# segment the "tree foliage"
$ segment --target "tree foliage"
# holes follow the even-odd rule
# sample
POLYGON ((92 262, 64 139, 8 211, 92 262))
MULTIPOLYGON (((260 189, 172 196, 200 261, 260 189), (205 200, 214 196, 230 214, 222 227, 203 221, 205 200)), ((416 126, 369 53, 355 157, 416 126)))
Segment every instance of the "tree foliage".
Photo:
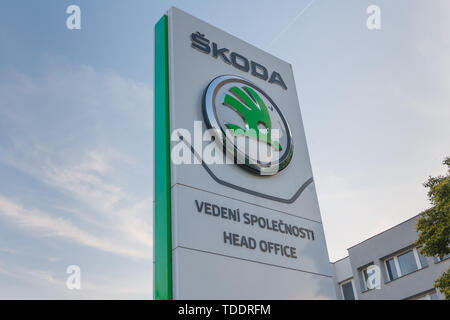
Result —
MULTIPOLYGON (((447 157, 442 163, 447 166, 447 172, 446 176, 430 177, 424 186, 429 188, 428 197, 432 206, 421 213, 416 227, 419 234, 417 245, 422 245, 421 253, 428 256, 438 256, 442 258, 450 253, 450 157, 447 157)), ((435 286, 445 295, 446 299, 450 299, 450 268, 439 278, 435 281, 435 286)))

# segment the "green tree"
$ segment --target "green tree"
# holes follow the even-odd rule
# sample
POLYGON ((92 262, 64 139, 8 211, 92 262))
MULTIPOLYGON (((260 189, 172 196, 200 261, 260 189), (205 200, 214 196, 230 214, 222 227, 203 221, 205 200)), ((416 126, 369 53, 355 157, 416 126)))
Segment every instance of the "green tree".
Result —
MULTIPOLYGON (((442 258, 450 253, 450 157, 447 157, 442 163, 447 166, 447 173, 445 176, 429 177, 428 181, 424 183, 425 187, 429 188, 428 197, 432 206, 421 213, 416 226, 419 236, 416 244, 422 246, 421 253, 427 256, 438 256, 442 258)), ((442 292, 447 300, 450 300, 450 268, 435 281, 434 286, 442 292)))

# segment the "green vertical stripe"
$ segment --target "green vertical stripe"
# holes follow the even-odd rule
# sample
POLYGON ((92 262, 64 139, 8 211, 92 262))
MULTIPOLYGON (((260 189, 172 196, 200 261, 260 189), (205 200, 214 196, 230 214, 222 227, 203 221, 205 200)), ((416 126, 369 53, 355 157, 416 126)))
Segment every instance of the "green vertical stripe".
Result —
POLYGON ((168 18, 165 14, 155 26, 155 88, 154 93, 155 97, 154 134, 155 152, 154 193, 155 204, 154 211, 155 216, 154 223, 154 298, 160 300, 168 300, 172 299, 172 250, 171 227, 171 185, 170 162, 170 130, 169 107, 169 74, 168 51, 168 18))

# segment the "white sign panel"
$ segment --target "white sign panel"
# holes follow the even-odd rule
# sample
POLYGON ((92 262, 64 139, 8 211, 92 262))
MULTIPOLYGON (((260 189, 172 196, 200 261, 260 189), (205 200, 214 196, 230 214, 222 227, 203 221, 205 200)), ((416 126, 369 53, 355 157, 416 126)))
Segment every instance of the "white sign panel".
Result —
POLYGON ((335 298, 334 286, 301 116, 291 65, 245 42, 173 7, 168 13, 168 56, 171 147, 171 198, 173 299, 300 299, 335 298))

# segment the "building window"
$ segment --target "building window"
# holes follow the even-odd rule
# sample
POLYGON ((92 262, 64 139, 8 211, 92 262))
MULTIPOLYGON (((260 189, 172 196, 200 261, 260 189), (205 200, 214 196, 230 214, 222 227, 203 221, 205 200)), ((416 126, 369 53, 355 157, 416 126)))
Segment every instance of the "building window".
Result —
POLYGON ((394 280, 398 278, 397 268, 395 262, 394 258, 389 258, 391 259, 386 260, 386 264, 388 275, 390 280, 394 280))
POLYGON ((421 267, 422 268, 427 267, 428 265, 426 257, 420 253, 421 249, 421 247, 417 248, 417 253, 420 261, 421 267))
POLYGON ((408 299, 409 300, 438 300, 438 299, 435 289, 428 291, 421 294, 416 295, 408 299))
POLYGON ((418 270, 418 268, 417 263, 415 259, 413 250, 410 250, 398 256, 398 259, 400 267, 401 274, 404 275, 411 273, 417 270, 418 270))
POLYGON ((351 279, 349 280, 344 282, 340 284, 341 290, 344 300, 355 300, 355 297, 353 287, 353 280, 351 279))
POLYGON ((420 248, 412 248, 397 255, 389 258, 384 261, 385 263, 387 274, 390 282, 400 277, 411 273, 428 266, 428 264, 425 256, 420 253, 420 248))
POLYGON ((428 294, 424 295, 423 295, 419 297, 418 297, 415 299, 413 300, 432 300, 430 295, 428 294))
POLYGON ((362 269, 361 270, 362 280, 363 291, 365 291, 372 290, 368 288, 367 283, 370 275, 371 277, 373 271, 375 270, 368 270, 369 268, 373 266, 373 264, 367 266, 362 269))
POLYGON ((438 257, 440 256, 435 257, 435 263, 438 263, 447 259, 450 258, 450 254, 445 255, 443 258, 438 257))

